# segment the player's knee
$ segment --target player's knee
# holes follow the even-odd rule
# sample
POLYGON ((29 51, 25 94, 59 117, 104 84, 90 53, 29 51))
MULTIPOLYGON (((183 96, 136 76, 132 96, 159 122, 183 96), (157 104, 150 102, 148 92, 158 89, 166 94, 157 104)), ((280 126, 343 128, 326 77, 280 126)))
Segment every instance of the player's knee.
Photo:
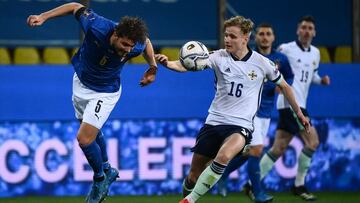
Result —
POLYGON ((259 157, 261 156, 263 151, 263 146, 261 145, 257 145, 259 146, 251 146, 249 152, 250 155, 252 156, 259 157))
POLYGON ((279 157, 283 155, 286 149, 286 146, 284 145, 278 145, 277 147, 273 147, 271 150, 271 153, 275 156, 279 157))
POLYGON ((216 156, 215 160, 220 163, 223 164, 227 165, 229 162, 233 157, 231 153, 220 153, 216 156))
POLYGON ((316 150, 319 145, 319 140, 315 140, 311 141, 308 145, 309 146, 305 146, 313 150, 314 152, 316 150))
POLYGON ((94 141, 92 140, 87 136, 86 136, 83 134, 79 132, 77 136, 77 140, 80 146, 85 146, 90 144, 94 141))

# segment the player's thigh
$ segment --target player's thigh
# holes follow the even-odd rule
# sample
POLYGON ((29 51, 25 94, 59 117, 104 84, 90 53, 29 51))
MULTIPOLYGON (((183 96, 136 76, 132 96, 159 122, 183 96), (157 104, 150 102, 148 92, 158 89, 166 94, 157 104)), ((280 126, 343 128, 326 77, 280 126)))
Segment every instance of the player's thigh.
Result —
POLYGON ((90 144, 95 140, 97 135, 99 131, 99 129, 87 123, 83 122, 82 122, 78 131, 77 138, 78 141, 81 146, 85 146, 90 144))
POLYGON ((194 153, 192 158, 189 175, 188 175, 190 179, 194 182, 196 182, 201 173, 204 171, 207 166, 211 163, 212 159, 206 156, 196 153, 194 153))
POLYGON ((311 149, 315 150, 319 144, 319 139, 318 134, 315 128, 316 127, 311 126, 310 129, 310 133, 306 133, 306 131, 302 130, 300 133, 300 135, 304 142, 305 146, 309 147, 311 149))
POLYGON ((242 134, 238 133, 234 133, 226 139, 220 148, 218 152, 216 158, 215 156, 215 161, 216 161, 221 164, 227 165, 230 160, 243 150, 244 147, 246 143, 246 139, 242 134))
POLYGON ((293 135, 288 132, 284 130, 279 129, 275 131, 277 132, 276 133, 274 143, 271 149, 271 150, 275 155, 280 156, 284 153, 291 140, 293 137, 293 135))

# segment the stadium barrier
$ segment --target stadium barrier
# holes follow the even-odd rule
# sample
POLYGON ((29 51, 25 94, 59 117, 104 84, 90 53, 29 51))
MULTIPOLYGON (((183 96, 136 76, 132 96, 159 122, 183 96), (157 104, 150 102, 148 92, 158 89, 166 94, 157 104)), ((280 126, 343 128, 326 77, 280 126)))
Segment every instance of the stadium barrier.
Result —
MULTIPOLYGON (((156 83, 144 88, 139 87, 138 83, 147 66, 143 65, 129 65, 124 68, 122 76, 123 86, 123 94, 111 117, 102 130, 107 138, 109 160, 113 166, 120 169, 120 178, 111 189, 110 193, 118 195, 152 195, 180 193, 182 180, 188 169, 191 158, 190 148, 194 143, 197 132, 202 125, 214 93, 213 74, 211 70, 179 74, 160 67, 156 83)), ((68 196, 85 195, 90 187, 92 175, 89 167, 75 139, 76 132, 79 126, 74 117, 71 101, 71 85, 73 70, 67 66, 59 66, 55 68, 28 66, 17 67, 3 66, 0 70, 0 92, 2 96, 0 102, 0 197, 8 197, 30 195, 45 195, 68 196)), ((319 150, 315 154, 307 180, 309 187, 312 191, 325 190, 339 191, 347 190, 358 191, 360 187, 360 175, 356 169, 360 164, 360 113, 357 107, 360 103, 357 75, 360 71, 359 65, 322 65, 319 72, 329 74, 332 80, 332 85, 328 87, 312 87, 309 97, 309 111, 313 118, 312 122, 319 132, 320 142, 319 150)), ((303 144, 296 136, 292 141, 284 157, 277 162, 275 168, 265 180, 266 187, 271 191, 284 191, 289 189, 295 176, 297 164, 297 157, 303 144)), ((246 179, 246 169, 243 168, 232 174, 228 185, 231 191, 237 191, 246 179)), ((276 114, 271 124, 268 138, 264 144, 268 147, 273 142, 276 125, 276 114)))

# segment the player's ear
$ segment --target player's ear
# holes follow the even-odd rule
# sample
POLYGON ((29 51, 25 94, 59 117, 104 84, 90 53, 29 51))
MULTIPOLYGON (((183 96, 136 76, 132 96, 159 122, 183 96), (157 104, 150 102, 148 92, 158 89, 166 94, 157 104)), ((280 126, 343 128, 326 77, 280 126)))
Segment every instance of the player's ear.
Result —
POLYGON ((314 37, 316 36, 316 30, 314 30, 313 38, 314 37))

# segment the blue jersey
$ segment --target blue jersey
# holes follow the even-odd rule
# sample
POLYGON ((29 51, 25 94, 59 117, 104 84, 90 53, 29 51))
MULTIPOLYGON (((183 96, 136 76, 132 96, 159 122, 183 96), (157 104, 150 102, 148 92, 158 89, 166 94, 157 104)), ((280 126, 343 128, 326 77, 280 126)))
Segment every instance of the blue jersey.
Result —
POLYGON ((118 91, 120 87, 120 74, 123 66, 129 59, 142 53, 145 48, 145 44, 137 43, 130 53, 128 53, 125 57, 121 58, 110 44, 110 38, 113 33, 116 26, 116 23, 103 17, 98 15, 90 9, 86 9, 80 16, 78 20, 85 34, 84 40, 79 50, 72 59, 72 64, 79 79, 88 88, 98 92, 105 92, 109 93, 118 91))
MULTIPOLYGON (((268 81, 264 83, 264 84, 262 93, 260 106, 257 112, 257 116, 259 117, 266 118, 270 118, 274 105, 276 84, 270 81, 268 81)), ((290 65, 287 57, 283 54, 273 49, 269 55, 263 55, 268 58, 277 64, 280 71, 287 83, 292 84, 292 83, 294 76, 290 65)))

